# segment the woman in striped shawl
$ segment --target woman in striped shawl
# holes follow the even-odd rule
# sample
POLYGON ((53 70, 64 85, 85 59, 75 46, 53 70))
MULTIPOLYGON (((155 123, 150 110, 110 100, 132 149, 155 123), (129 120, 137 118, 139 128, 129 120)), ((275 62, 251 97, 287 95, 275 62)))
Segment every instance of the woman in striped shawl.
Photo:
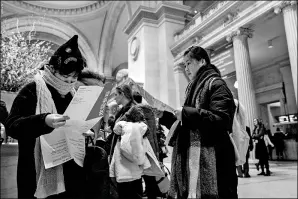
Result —
POLYGON ((225 82, 221 77, 219 70, 211 64, 207 53, 202 47, 194 46, 188 49, 184 54, 185 71, 191 78, 186 90, 186 97, 183 107, 176 109, 175 114, 180 123, 169 144, 173 146, 172 162, 171 183, 169 198, 208 198, 233 199, 237 198, 237 176, 236 171, 234 149, 227 132, 231 132, 235 106, 232 94, 225 82))

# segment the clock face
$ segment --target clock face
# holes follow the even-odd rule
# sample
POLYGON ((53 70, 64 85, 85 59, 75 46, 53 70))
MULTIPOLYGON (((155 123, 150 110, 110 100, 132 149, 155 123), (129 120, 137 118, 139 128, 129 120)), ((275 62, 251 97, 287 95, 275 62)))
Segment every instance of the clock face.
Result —
POLYGON ((139 50, 139 45, 140 47, 139 41, 137 37, 134 37, 131 42, 130 51, 131 56, 132 56, 134 61, 137 59, 139 50))
POLYGON ((135 38, 131 43, 131 47, 130 51, 131 49, 131 54, 134 54, 137 49, 137 42, 135 38))

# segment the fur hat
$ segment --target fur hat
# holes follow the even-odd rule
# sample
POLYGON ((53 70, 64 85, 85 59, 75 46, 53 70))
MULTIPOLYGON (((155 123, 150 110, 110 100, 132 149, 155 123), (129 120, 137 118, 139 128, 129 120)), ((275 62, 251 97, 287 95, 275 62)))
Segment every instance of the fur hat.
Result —
POLYGON ((82 55, 79 49, 78 44, 78 35, 74 35, 72 38, 58 48, 54 54, 50 59, 49 63, 53 68, 55 70, 59 71, 59 73, 63 75, 67 75, 73 72, 75 72, 80 73, 86 65, 86 61, 85 59, 82 55))

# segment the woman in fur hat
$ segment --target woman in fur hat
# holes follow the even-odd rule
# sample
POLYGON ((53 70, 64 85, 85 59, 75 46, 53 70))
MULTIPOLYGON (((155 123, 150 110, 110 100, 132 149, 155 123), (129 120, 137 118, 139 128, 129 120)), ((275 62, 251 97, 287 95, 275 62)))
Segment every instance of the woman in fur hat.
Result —
POLYGON ((61 165, 46 169, 43 162, 40 143, 40 136, 49 134, 55 129, 64 125, 69 118, 62 115, 73 98, 74 88, 78 76, 87 64, 78 47, 78 37, 76 34, 68 41, 57 49, 57 50, 51 58, 48 64, 44 65, 31 83, 24 86, 20 91, 14 101, 6 123, 8 135, 18 140, 19 155, 18 160, 17 174, 18 198, 45 198, 49 197, 60 198, 80 198, 82 195, 82 189, 84 182, 84 177, 83 169, 72 160, 68 161, 61 165))

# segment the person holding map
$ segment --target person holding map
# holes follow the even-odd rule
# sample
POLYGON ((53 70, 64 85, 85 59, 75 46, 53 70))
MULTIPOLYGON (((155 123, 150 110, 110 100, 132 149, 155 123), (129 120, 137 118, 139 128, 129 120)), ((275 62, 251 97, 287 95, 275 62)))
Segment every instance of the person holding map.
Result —
POLYGON ((234 148, 229 136, 228 132, 231 132, 235 107, 233 96, 225 82, 222 78, 219 69, 210 63, 210 59, 205 49, 198 46, 192 46, 186 50, 183 57, 186 73, 190 74, 191 80, 186 89, 186 95, 184 105, 176 110, 175 115, 180 122, 175 138, 173 146, 171 181, 171 185, 168 198, 210 198, 233 199, 238 198, 237 189, 237 179, 234 148))
MULTIPOLYGON (((106 77, 87 68, 85 68, 80 74, 78 77, 75 87, 76 91, 80 86, 99 86, 103 87, 105 83, 106 77)), ((98 135, 100 129, 103 122, 103 119, 108 120, 104 118, 101 120, 92 128, 96 135, 97 133, 98 135)), ((89 135, 90 131, 88 131, 83 135, 92 137, 95 135, 89 135)), ((98 136, 99 135, 95 136, 98 137, 98 136)))
POLYGON ((14 101, 9 115, 6 121, 7 131, 8 135, 18 140, 18 147, 19 151, 17 173, 18 198, 82 198, 84 179, 83 167, 78 166, 72 159, 60 165, 46 169, 45 168, 41 151, 41 136, 49 134, 55 129, 64 126, 69 117, 61 114, 63 114, 71 101, 73 97, 74 89, 78 76, 86 66, 86 61, 82 55, 78 47, 78 36, 76 35, 57 49, 47 64, 43 65, 37 73, 32 82, 24 86, 20 91, 14 101))

